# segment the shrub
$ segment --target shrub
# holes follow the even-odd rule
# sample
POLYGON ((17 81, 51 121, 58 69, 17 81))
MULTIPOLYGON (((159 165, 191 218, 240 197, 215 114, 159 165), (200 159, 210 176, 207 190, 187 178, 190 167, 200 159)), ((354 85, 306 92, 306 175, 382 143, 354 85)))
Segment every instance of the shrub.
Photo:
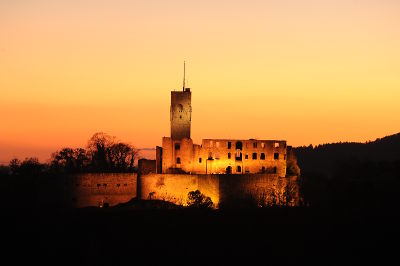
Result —
POLYGON ((211 208, 213 205, 213 203, 210 197, 208 197, 203 194, 198 190, 194 191, 192 191, 188 193, 188 198, 187 203, 188 207, 197 208, 206 208, 204 209, 211 208))

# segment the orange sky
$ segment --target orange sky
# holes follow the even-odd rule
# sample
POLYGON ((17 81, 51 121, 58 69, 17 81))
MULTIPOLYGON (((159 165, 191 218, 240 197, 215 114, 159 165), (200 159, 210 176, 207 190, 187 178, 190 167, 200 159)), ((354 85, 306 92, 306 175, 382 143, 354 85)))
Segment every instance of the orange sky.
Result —
POLYGON ((400 132, 400 0, 334 0, 330 1, 310 0, 176 1, 157 0, 135 1, 66 1, 21 1, 0 1, 0 163, 6 163, 13 157, 37 156, 43 161, 49 158, 51 152, 65 146, 84 146, 93 133, 103 131, 140 147, 153 147, 161 144, 161 137, 169 135, 170 90, 182 88, 182 60, 186 59, 189 85, 192 89, 192 138, 198 143, 204 138, 242 138, 285 139, 293 146, 342 141, 365 141, 400 132))

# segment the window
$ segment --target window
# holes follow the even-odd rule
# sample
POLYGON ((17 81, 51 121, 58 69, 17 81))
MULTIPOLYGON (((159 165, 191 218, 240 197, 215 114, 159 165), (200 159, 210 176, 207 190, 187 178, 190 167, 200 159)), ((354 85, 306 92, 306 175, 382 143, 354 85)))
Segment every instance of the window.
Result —
POLYGON ((265 153, 261 153, 260 158, 260 160, 265 160, 265 153))
POLYGON ((120 186, 120 184, 117 184, 118 189, 120 186))
POLYGON ((231 159, 231 153, 228 153, 228 159, 231 159))
POLYGON ((241 171, 241 166, 237 166, 237 169, 236 169, 239 174, 241 171))
POLYGON ((231 174, 232 172, 232 167, 230 166, 229 165, 226 169, 226 174, 231 174))
POLYGON ((212 152, 209 152, 208 159, 212 159, 212 152))
POLYGON ((220 147, 220 143, 218 142, 216 142, 216 147, 219 148, 220 147))
POLYGON ((228 141, 228 149, 231 149, 231 143, 232 142, 228 141))
POLYGON ((199 161, 199 163, 202 163, 202 158, 200 156, 199 161))
POLYGON ((181 164, 181 160, 180 157, 177 157, 177 161, 176 162, 177 164, 181 164))
POLYGON ((245 157, 245 159, 248 159, 248 154, 246 154, 245 157))
POLYGON ((255 160, 257 159, 257 153, 253 153, 252 155, 252 159, 255 160))
POLYGON ((125 182, 124 186, 126 187, 127 185, 125 182))
POLYGON ((263 166, 261 170, 262 173, 265 173, 265 167, 263 166))
POLYGON ((105 183, 102 185, 105 187, 107 187, 107 184, 105 183))
POLYGON ((175 150, 180 150, 180 143, 175 143, 175 150))
POLYGON ((277 167, 274 167, 273 169, 274 173, 277 173, 277 167))
POLYGON ((261 148, 265 148, 265 143, 263 141, 261 144, 261 148))
POLYGON ((239 142, 236 142, 235 146, 237 150, 242 150, 243 145, 241 141, 237 141, 239 142))
POLYGON ((274 158, 275 160, 279 160, 279 153, 274 153, 274 158))
POLYGON ((279 148, 279 142, 275 142, 274 145, 275 148, 279 148))
POLYGON ((237 150, 236 153, 235 160, 241 161, 242 159, 242 152, 239 150, 237 150))
POLYGON ((257 148, 257 142, 254 142, 253 144, 253 148, 257 148))
POLYGON ((97 184, 97 187, 100 187, 101 185, 102 184, 97 184))

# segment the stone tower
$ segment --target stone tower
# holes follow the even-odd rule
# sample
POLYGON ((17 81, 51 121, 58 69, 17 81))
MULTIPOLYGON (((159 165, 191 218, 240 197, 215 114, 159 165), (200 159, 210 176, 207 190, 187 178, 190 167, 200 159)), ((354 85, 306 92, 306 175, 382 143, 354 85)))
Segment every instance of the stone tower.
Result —
POLYGON ((171 91, 171 101, 170 114, 171 132, 171 136, 172 140, 180 140, 184 138, 190 138, 191 126, 191 115, 192 111, 191 102, 191 93, 190 88, 183 87, 183 91, 171 91))

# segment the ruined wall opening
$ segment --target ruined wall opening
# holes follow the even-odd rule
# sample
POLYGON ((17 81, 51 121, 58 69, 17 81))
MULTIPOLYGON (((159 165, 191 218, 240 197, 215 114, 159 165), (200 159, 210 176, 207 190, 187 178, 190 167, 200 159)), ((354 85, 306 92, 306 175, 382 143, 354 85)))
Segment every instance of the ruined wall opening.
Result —
POLYGON ((242 142, 241 141, 237 141, 235 145, 236 150, 242 150, 243 146, 242 142))
POLYGON ((232 172, 232 167, 230 166, 229 165, 226 169, 226 174, 231 174, 232 172))

